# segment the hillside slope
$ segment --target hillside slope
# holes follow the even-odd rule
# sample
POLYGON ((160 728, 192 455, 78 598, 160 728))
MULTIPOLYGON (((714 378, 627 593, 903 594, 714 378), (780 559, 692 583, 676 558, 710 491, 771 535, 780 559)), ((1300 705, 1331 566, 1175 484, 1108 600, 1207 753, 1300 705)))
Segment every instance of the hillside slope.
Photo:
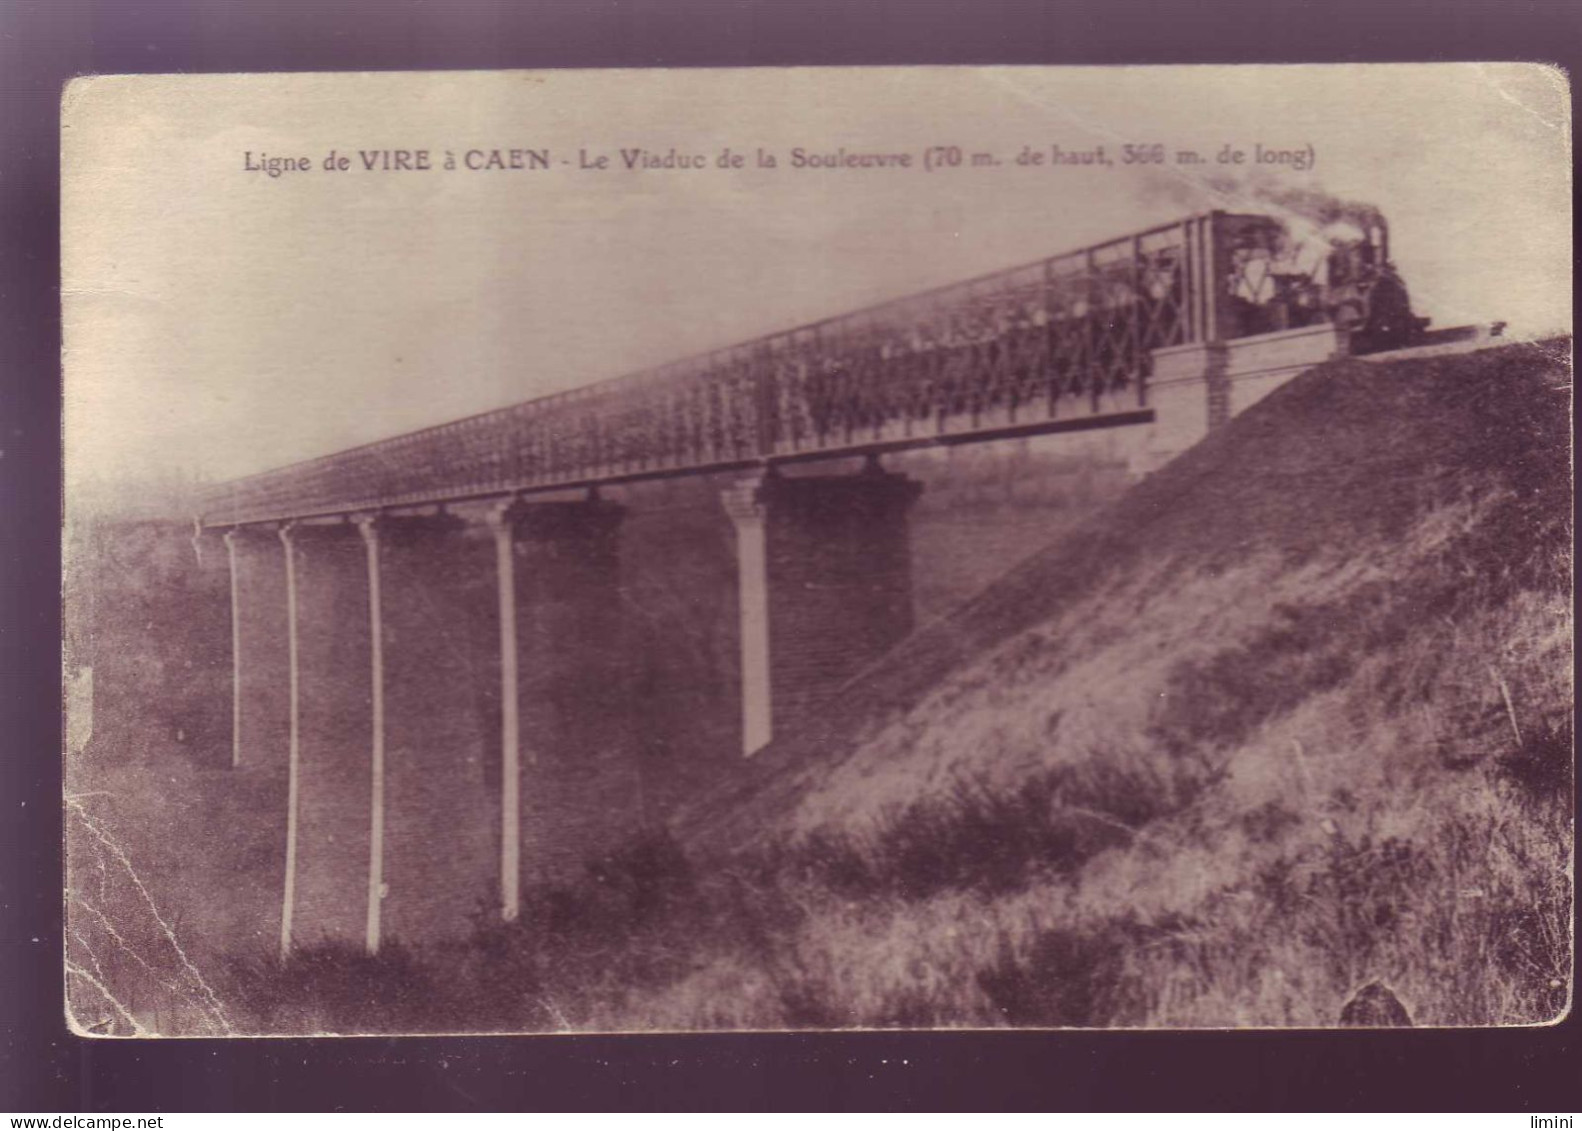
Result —
POLYGON ((1334 1025, 1347 998, 1370 979, 1387 981, 1420 1024, 1505 1024, 1549 1021, 1568 1007, 1570 974, 1572 633, 1570 599, 1569 342, 1515 345, 1450 356, 1331 363, 1303 375, 851 682, 817 727, 784 738, 692 806, 676 827, 692 851, 720 860, 765 862, 799 907, 773 959, 723 956, 644 1008, 695 1025, 700 1000, 710 1023, 1334 1025))
MULTIPOLYGON (((1144 742, 1203 749, 1230 744, 1405 647, 1448 658, 1464 612, 1525 599, 1569 570, 1569 344, 1507 346, 1468 354, 1387 362, 1339 361, 1304 374, 949 615, 929 625, 845 688, 816 725, 782 739, 756 757, 747 772, 698 800, 681 822, 689 840, 703 846, 739 846, 793 829, 860 823, 951 781, 956 769, 1011 783, 1067 748, 1144 742)), ((1569 701, 1569 665, 1538 665, 1531 695, 1558 708, 1569 701)), ((1419 672, 1411 686, 1385 688, 1380 702, 1430 698, 1429 673, 1419 672)), ((1554 614, 1552 645, 1563 641, 1570 622, 1563 607, 1554 614)), ((1486 671, 1473 689, 1480 704, 1499 689, 1486 671)))

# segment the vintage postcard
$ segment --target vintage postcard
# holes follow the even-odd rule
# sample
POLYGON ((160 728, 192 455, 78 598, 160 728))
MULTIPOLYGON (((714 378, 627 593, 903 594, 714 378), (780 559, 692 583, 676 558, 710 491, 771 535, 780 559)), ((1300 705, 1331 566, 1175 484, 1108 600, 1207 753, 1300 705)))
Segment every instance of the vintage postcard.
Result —
POLYGON ((1539 64, 1154 68, 845 68, 87 77, 63 91, 67 921, 63 1001, 77 1033, 138 1036, 934 1028, 1131 1028, 1544 1025, 1570 1010, 1572 958, 1571 154, 1567 77, 1539 64))

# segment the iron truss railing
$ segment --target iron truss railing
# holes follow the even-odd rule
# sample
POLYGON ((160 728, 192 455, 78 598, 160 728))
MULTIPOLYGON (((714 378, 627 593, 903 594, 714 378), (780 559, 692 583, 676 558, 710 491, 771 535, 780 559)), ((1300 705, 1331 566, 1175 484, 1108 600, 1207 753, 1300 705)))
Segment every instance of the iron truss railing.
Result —
POLYGON ((242 524, 510 494, 1054 430, 1147 412, 1145 387, 1152 350, 1219 338, 1230 286, 1225 249, 1236 228, 1271 223, 1266 217, 1212 213, 602 383, 474 416, 223 484, 205 497, 205 525, 242 524))

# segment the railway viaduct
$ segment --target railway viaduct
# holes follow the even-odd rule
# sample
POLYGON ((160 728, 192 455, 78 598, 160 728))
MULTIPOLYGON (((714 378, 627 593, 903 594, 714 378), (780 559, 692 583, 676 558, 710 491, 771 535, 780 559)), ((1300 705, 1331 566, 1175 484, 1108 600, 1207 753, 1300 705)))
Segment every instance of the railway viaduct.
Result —
POLYGON ((757 752, 912 629, 908 511, 921 485, 881 466, 887 452, 1091 429, 1122 429, 1131 467, 1144 474, 1301 370, 1348 351, 1347 333, 1325 320, 1275 331, 1257 321, 1263 267, 1240 234, 1269 220, 1217 212, 610 381, 411 433, 218 486, 205 501, 198 537, 223 539, 231 593, 233 766, 282 766, 288 782, 279 894, 281 951, 326 938, 365 946, 463 933, 483 894, 491 915, 517 919, 525 886, 632 829, 640 786, 625 764, 634 690, 626 664, 618 537, 628 509, 600 495, 613 485, 674 476, 727 476, 721 502, 736 531, 742 754, 757 752), (829 475, 829 462, 861 457, 862 470, 829 475))

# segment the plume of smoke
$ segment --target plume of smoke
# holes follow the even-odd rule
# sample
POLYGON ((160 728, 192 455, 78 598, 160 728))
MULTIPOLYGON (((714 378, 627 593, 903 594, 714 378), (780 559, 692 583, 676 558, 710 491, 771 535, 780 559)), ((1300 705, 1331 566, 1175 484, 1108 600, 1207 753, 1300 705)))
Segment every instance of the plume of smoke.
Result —
POLYGON ((1194 211, 1209 208, 1272 214, 1283 221, 1294 240, 1300 242, 1316 236, 1329 243, 1337 239, 1359 239, 1373 227, 1385 224, 1382 212, 1373 204, 1338 197, 1314 183, 1294 184, 1266 170, 1255 169, 1236 173, 1223 172, 1205 176, 1156 174, 1142 185, 1142 196, 1148 203, 1167 203, 1177 208, 1194 211))
POLYGON ((1283 183, 1272 174, 1255 172, 1240 177, 1226 175, 1208 178, 1207 185, 1213 194, 1240 207, 1251 204, 1259 210, 1270 210, 1281 214, 1282 218, 1297 217, 1320 230, 1339 224, 1348 224, 1362 231, 1383 223, 1382 212, 1370 203, 1345 199, 1328 192, 1316 184, 1298 185, 1283 183))
POLYGON ((1363 242, 1374 227, 1384 227, 1383 213, 1373 204, 1342 198, 1312 183, 1295 185, 1264 169, 1203 175, 1158 173, 1142 184, 1142 197, 1151 204, 1167 204, 1175 210, 1195 212, 1210 209, 1270 215, 1281 222, 1285 236, 1274 251, 1274 261, 1264 269, 1280 273, 1305 275, 1320 283, 1327 277, 1329 257, 1337 245, 1363 242))

